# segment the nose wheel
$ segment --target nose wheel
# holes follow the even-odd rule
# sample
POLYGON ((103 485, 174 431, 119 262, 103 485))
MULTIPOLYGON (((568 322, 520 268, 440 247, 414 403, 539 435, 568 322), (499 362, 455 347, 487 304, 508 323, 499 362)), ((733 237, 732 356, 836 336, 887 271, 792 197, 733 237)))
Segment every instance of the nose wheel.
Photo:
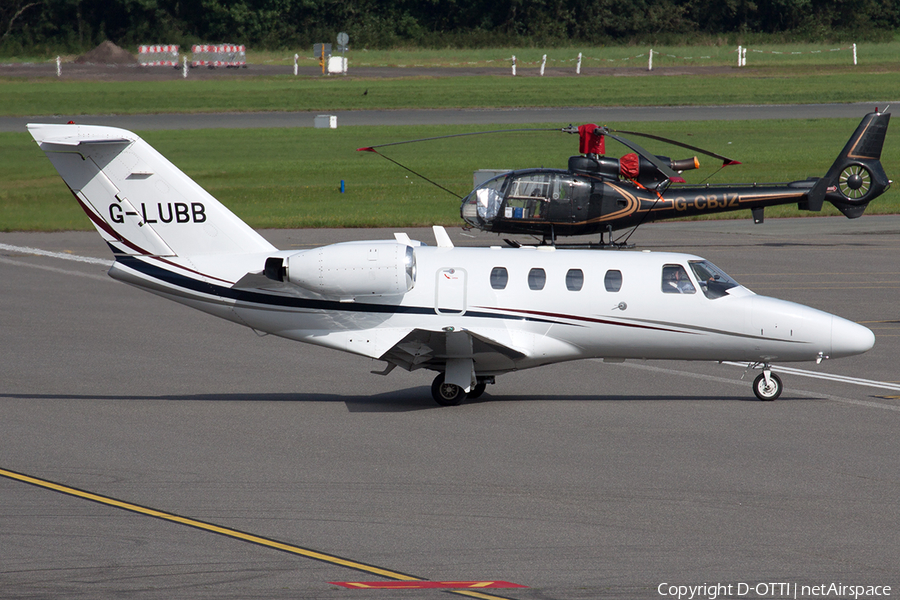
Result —
POLYGON ((777 374, 773 373, 766 367, 755 379, 753 383, 753 390, 758 399, 765 401, 773 401, 779 397, 783 390, 783 385, 781 380, 777 374))

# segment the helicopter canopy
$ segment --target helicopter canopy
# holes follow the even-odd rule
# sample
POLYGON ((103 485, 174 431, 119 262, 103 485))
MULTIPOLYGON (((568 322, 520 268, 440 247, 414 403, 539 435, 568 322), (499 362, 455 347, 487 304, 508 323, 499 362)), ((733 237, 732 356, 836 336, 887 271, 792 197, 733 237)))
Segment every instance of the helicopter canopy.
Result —
POLYGON ((588 206, 594 183, 591 178, 559 170, 537 169, 510 172, 491 179, 472 191, 462 202, 461 217, 473 227, 484 228, 497 218, 536 221, 572 221, 573 207, 588 206))

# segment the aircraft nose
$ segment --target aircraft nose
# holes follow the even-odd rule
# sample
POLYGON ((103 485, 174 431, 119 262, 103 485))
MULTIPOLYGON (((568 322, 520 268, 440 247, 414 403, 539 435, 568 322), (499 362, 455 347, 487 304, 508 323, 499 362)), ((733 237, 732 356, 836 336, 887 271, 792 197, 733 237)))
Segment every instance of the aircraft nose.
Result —
POLYGON ((875 339, 874 333, 866 327, 834 315, 832 322, 832 358, 846 357, 863 353, 874 347, 875 339))

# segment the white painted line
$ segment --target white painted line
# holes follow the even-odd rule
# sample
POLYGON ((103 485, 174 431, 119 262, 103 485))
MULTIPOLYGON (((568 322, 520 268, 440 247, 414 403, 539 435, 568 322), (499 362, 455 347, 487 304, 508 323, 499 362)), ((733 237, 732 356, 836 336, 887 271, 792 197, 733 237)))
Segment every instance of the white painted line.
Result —
MULTIPOLYGON (((809 371, 795 368, 772 365, 772 371, 805 377, 821 379, 868 387, 900 391, 900 384, 870 380, 826 373, 809 371)), ((746 368, 746 363, 729 362, 725 361, 723 364, 746 368)))
POLYGON ((101 281, 114 281, 109 276, 59 268, 45 265, 31 264, 20 260, 16 260, 0 257, 0 264, 6 264, 34 269, 42 270, 65 275, 71 275, 89 278, 101 281))
POLYGON ((12 252, 20 254, 44 256, 66 260, 103 265, 111 268, 114 261, 110 260, 64 253, 48 251, 36 248, 15 246, 0 243, 0 251, 12 252))
MULTIPOLYGON (((737 380, 691 372, 664 368, 633 362, 624 363, 613 363, 612 366, 620 366, 661 373, 669 375, 677 375, 732 385, 749 386, 749 380, 737 380)), ((846 398, 823 393, 792 389, 789 393, 812 398, 825 399, 840 403, 900 412, 900 405, 894 405, 878 402, 846 398)), ((828 375, 803 371, 799 369, 789 369, 797 372, 791 374, 802 375, 806 373, 813 375, 828 375)), ((884 387, 888 385, 888 389, 896 389, 889 387, 895 385, 883 382, 871 382, 877 384, 870 387, 884 387)), ((726 364, 746 368, 746 363, 722 362, 726 364)), ((862 382, 870 380, 856 380, 857 385, 869 385, 862 382)), ((783 371, 784 369, 773 367, 773 370, 783 371)), ((838 378, 843 376, 832 376, 838 378)), ((853 384, 853 381, 846 381, 853 384)), ((844 378, 850 380, 853 378, 844 378)))

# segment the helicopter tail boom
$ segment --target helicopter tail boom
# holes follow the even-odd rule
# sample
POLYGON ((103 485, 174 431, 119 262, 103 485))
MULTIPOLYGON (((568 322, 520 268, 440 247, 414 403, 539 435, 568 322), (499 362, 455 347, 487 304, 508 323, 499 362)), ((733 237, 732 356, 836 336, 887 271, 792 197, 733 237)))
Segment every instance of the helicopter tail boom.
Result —
POLYGON ((887 176, 880 161, 884 141, 890 118, 890 113, 882 113, 877 110, 864 117, 825 176, 818 180, 809 193, 805 201, 800 203, 800 208, 813 211, 820 211, 826 199, 849 218, 856 218, 862 215, 870 202, 888 189, 892 182, 887 176))

